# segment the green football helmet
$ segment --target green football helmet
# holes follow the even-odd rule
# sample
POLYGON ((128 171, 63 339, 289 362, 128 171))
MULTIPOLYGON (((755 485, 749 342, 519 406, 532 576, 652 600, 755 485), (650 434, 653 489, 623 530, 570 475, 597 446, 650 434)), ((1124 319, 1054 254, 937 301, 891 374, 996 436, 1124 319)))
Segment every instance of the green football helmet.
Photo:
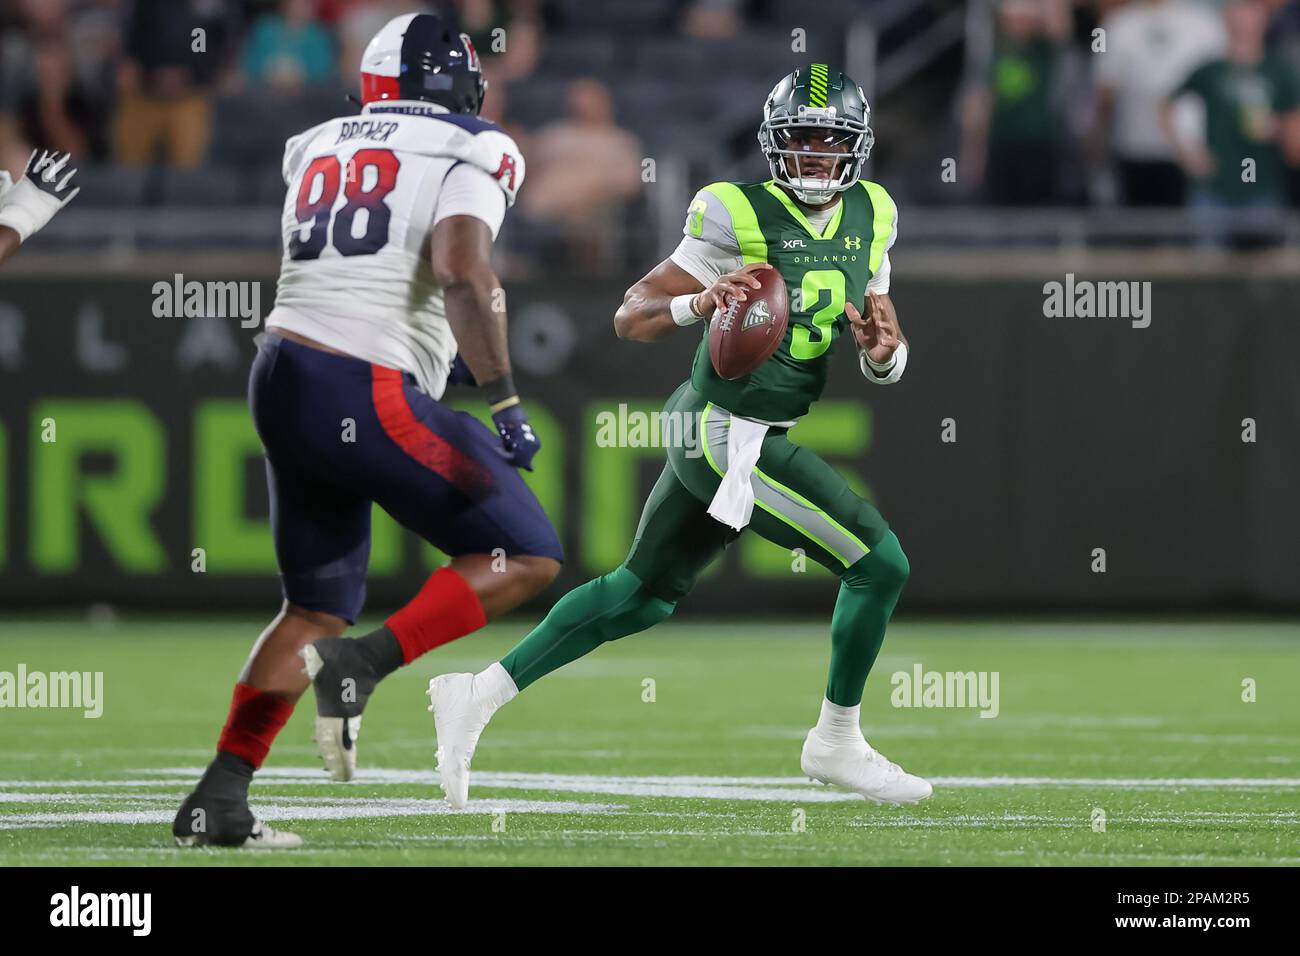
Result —
POLYGON ((861 88, 843 72, 825 64, 817 63, 795 70, 776 84, 764 104, 764 118, 757 135, 775 181, 789 188, 800 201, 813 206, 824 204, 836 193, 848 189, 857 182, 874 143, 874 134, 869 126, 870 110, 861 88), (805 160, 828 158, 832 160, 828 176, 805 176, 805 160))

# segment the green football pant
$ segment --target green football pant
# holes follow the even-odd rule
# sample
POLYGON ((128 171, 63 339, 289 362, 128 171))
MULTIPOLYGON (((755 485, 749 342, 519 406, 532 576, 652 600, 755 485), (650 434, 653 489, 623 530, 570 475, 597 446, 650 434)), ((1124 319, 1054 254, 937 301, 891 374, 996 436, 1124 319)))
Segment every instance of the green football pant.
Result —
MULTIPOLYGON (((646 503, 630 553, 621 567, 570 592, 556 604, 546 619, 501 661, 519 688, 607 642, 643 630, 668 617, 701 574, 740 534, 709 516, 706 510, 726 469, 730 413, 703 401, 686 383, 674 393, 665 409, 700 422, 694 439, 670 445, 667 463, 646 503)), ((782 547, 799 551, 836 573, 842 580, 831 624, 832 650, 826 698, 844 707, 858 704, 895 605, 908 576, 908 562, 897 539, 875 507, 855 494, 837 472, 812 452, 789 441, 785 429, 773 428, 767 433, 751 482, 756 502, 748 529, 782 547)))

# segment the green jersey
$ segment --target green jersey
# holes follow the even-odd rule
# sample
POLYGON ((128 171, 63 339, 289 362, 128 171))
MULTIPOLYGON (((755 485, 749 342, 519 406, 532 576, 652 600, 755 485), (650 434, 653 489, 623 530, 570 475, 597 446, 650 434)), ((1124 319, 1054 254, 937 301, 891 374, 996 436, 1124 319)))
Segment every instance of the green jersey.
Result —
POLYGON ((1267 56, 1256 65, 1234 64, 1226 60, 1210 60, 1194 70, 1170 98, 1191 93, 1201 98, 1205 106, 1205 137, 1215 161, 1215 171, 1203 184, 1216 199, 1232 205, 1247 205, 1253 202, 1282 203, 1286 192, 1286 168, 1280 145, 1266 136, 1273 120, 1300 107, 1300 86, 1286 61, 1267 56), (1246 158, 1254 161, 1254 178, 1243 178, 1243 162, 1246 158))
POLYGON ((709 401, 737 415, 772 422, 792 421, 804 415, 824 390, 833 343, 846 329, 845 303, 852 302, 862 310, 869 281, 878 273, 896 234, 896 209, 883 186, 865 180, 843 192, 831 219, 820 233, 810 224, 801 207, 771 180, 763 183, 716 183, 701 189, 691 207, 684 233, 737 255, 744 263, 770 262, 786 282, 790 305, 789 327, 774 355, 748 376, 729 381, 717 376, 709 357, 707 329, 696 354, 691 379, 692 387, 709 401))

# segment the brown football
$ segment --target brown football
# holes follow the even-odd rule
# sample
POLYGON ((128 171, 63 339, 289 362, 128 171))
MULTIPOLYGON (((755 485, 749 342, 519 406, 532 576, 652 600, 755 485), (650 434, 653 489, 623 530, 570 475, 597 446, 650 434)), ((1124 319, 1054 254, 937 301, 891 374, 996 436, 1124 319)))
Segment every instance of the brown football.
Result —
POLYGON ((762 269, 752 273, 760 284, 760 289, 746 289, 746 301, 740 302, 728 296, 725 309, 716 310, 709 327, 709 352, 714 369, 720 377, 730 380, 740 378, 754 371, 776 351, 785 336, 789 319, 789 309, 786 285, 778 269, 762 269))

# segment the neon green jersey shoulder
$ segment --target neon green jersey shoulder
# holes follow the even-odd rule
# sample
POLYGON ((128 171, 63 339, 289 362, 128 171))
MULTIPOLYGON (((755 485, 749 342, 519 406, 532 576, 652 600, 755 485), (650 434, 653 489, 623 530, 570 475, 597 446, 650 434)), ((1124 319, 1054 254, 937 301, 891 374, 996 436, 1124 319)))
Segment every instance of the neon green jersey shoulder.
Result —
POLYGON ((851 300, 861 310, 871 277, 876 274, 896 234, 896 208, 884 187, 866 180, 843 192, 831 221, 818 233, 795 200, 772 181, 757 183, 714 183, 702 189, 691 206, 686 232, 701 238, 727 250, 734 246, 745 263, 769 262, 782 273, 790 298, 790 323, 784 341, 771 358, 748 376, 730 382, 717 376, 709 358, 706 333, 696 354, 691 380, 693 387, 709 400, 737 415, 771 421, 789 421, 804 415, 824 390, 832 345, 847 328, 844 305, 851 300))

